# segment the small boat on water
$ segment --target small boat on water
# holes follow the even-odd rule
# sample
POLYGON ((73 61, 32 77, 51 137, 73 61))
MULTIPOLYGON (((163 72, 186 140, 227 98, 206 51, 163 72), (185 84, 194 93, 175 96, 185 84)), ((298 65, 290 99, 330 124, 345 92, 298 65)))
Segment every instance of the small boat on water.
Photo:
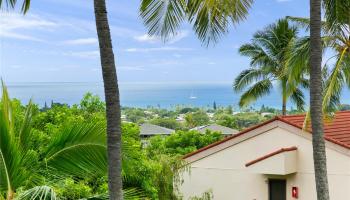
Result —
POLYGON ((195 97, 193 93, 194 92, 192 92, 189 98, 190 99, 197 99, 196 95, 195 97))

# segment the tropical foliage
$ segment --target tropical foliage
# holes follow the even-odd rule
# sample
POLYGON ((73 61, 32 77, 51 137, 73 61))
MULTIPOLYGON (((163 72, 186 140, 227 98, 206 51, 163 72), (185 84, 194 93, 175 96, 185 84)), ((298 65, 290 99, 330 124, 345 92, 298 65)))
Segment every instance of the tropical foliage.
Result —
MULTIPOLYGON (((324 1, 325 15, 325 21, 322 22, 322 36, 323 50, 325 53, 329 48, 330 56, 323 66, 324 76, 324 90, 322 108, 323 112, 330 114, 339 108, 340 104, 340 98, 344 87, 350 88, 350 53, 350 42, 349 38, 350 34, 349 21, 349 12, 344 12, 350 10, 350 3, 347 1, 336 1, 329 0, 324 1)), ((303 73, 308 74, 309 73, 308 64, 308 59, 302 59, 310 57, 310 40, 309 36, 305 36, 296 46, 293 57, 294 57, 293 62, 296 63, 290 71, 291 77, 296 77, 303 73)), ((292 17, 287 17, 301 27, 308 31, 310 27, 310 20, 306 18, 292 17)))
MULTIPOLYGON (((11 100, 4 86, 0 112, 1 135, 0 144, 1 161, 0 166, 0 199, 108 199, 107 177, 106 138, 105 132, 106 124, 104 109, 104 104, 99 97, 88 93, 84 97, 79 104, 71 106, 55 103, 40 109, 37 105, 30 103, 25 107, 16 99, 11 100)), ((201 134, 195 131, 180 131, 168 138, 152 138, 148 147, 143 148, 139 135, 140 131, 138 125, 131 123, 123 123, 122 127, 123 137, 123 156, 122 160, 123 164, 122 174, 125 199, 176 199, 180 198, 174 183, 181 183, 177 175, 182 163, 180 157, 184 154, 197 149, 222 138, 221 133, 213 133, 201 134)), ((165 111, 156 111, 167 115, 165 111)))
POLYGON ((252 0, 179 0, 175 1, 171 0, 142 0, 139 11, 142 19, 145 25, 148 29, 150 35, 154 35, 162 37, 165 41, 178 34, 181 24, 185 21, 190 22, 196 34, 201 42, 205 45, 218 42, 221 37, 227 33, 231 24, 236 24, 245 19, 249 9, 254 1, 252 0))
POLYGON ((286 19, 280 19, 274 24, 270 25, 263 30, 255 33, 251 43, 242 45, 239 50, 240 54, 250 58, 250 68, 241 72, 236 78, 233 85, 235 92, 242 92, 239 104, 242 107, 246 106, 256 101, 257 99, 267 95, 272 91, 274 85, 278 85, 280 89, 282 98, 282 114, 286 114, 286 110, 287 100, 289 99, 296 104, 298 109, 303 110, 304 108, 304 95, 302 89, 308 87, 308 81, 305 77, 297 77, 294 79, 290 79, 287 72, 290 67, 291 52, 295 44, 298 40, 298 30, 296 26, 290 25, 286 19))
POLYGON ((106 171, 106 152, 105 138, 103 131, 104 129, 101 123, 92 123, 66 124, 65 128, 60 131, 51 133, 50 140, 47 140, 46 147, 34 146, 35 140, 41 133, 36 132, 37 137, 31 138, 35 131, 31 129, 31 123, 33 115, 33 106, 30 102, 20 120, 17 119, 18 110, 13 110, 11 102, 7 92, 6 87, 3 87, 0 115, 1 130, 0 151, 1 160, 0 165, 0 183, 1 195, 10 200, 14 198, 16 191, 22 188, 30 188, 36 186, 41 186, 38 188, 30 190, 25 194, 29 195, 28 192, 37 192, 49 187, 48 182, 43 176, 45 174, 51 174, 53 180, 58 177, 62 176, 71 176, 82 177, 87 174, 104 175, 106 171))

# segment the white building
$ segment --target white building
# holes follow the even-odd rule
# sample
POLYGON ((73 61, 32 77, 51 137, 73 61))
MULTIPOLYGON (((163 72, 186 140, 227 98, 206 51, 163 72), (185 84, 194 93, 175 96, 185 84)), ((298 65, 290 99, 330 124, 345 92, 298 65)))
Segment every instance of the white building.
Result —
MULTIPOLYGON (((237 134, 198 150, 185 156, 185 158, 191 171, 182 173, 184 183, 179 188, 185 199, 191 196, 199 196, 210 189, 213 193, 214 199, 221 200, 316 200, 311 134, 302 130, 304 115, 295 115, 291 116, 278 117, 261 124, 245 130, 237 134)), ((334 119, 325 123, 325 131, 328 177, 331 200, 350 200, 350 111, 338 112, 334 119)))

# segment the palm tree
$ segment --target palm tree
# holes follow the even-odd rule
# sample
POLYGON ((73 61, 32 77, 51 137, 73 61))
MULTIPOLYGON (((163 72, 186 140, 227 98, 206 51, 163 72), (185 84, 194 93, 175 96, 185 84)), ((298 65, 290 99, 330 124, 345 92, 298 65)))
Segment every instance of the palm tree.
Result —
POLYGON ((123 199, 122 186, 122 177, 121 170, 122 172, 121 151, 121 113, 119 91, 116 68, 115 63, 108 20, 105 0, 94 0, 95 17, 100 50, 100 54, 103 78, 105 95, 107 127, 107 141, 108 163, 108 176, 109 198, 112 200, 119 200, 123 199))
MULTIPOLYGON (((122 199, 122 187, 121 164, 121 122, 120 115, 121 117, 120 103, 119 90, 117 76, 113 51, 108 20, 105 0, 94 0, 95 17, 100 50, 100 56, 101 62, 105 96, 107 125, 107 142, 108 164, 108 183, 110 194, 110 199, 114 200, 117 199, 122 199)), ((12 8, 16 7, 17 0, 6 0, 4 1, 0 0, 0 8, 4 6, 12 8)), ((30 4, 30 0, 22 0, 22 12, 25 13, 28 11, 30 4)))
MULTIPOLYGON (((350 64, 350 29, 348 20, 345 19, 346 15, 349 17, 350 3, 349 1, 341 1, 325 0, 324 3, 326 21, 322 21, 321 26, 323 49, 330 48, 334 54, 325 62, 324 71, 328 70, 328 66, 332 66, 329 75, 325 78, 323 100, 322 107, 324 114, 330 114, 338 108, 340 104, 340 98, 342 89, 346 86, 350 87, 350 64), (334 66, 327 63, 334 59, 336 60, 334 66)), ((297 46, 294 57, 300 62, 307 61, 307 59, 298 59, 308 57, 310 54, 310 37, 305 37, 297 46)), ((304 64, 301 66, 297 65, 292 65, 295 67, 289 72, 293 76, 299 76, 300 73, 309 73, 309 69, 307 68, 308 64, 304 64)), ((310 19, 294 17, 288 17, 290 20, 295 22, 302 27, 306 28, 306 30, 310 30, 310 19)))
POLYGON ((317 200, 329 200, 328 180, 327 173, 327 166, 325 145, 324 134, 323 119, 322 104, 322 94, 323 96, 322 87, 322 72, 321 68, 322 58, 321 25, 321 0, 310 0, 310 56, 309 60, 310 68, 310 111, 312 131, 313 158, 314 162, 315 178, 317 194, 317 200))
POLYGON ((280 86, 282 99, 282 114, 285 115, 286 111, 287 100, 290 98, 297 106, 299 110, 304 110, 304 96, 300 86, 304 88, 308 87, 308 80, 303 77, 299 77, 296 79, 290 79, 286 72, 290 66, 289 63, 291 50, 297 40, 298 29, 296 27, 289 24, 287 19, 280 19, 274 24, 267 27, 262 31, 255 32, 251 43, 242 45, 239 50, 241 55, 250 57, 251 60, 249 69, 242 71, 235 80, 233 85, 235 92, 240 92, 245 88, 249 87, 241 96, 239 103, 241 107, 246 106, 255 101, 259 98, 270 93, 275 82, 280 86))
POLYGON ((5 86, 3 86, 0 113, 0 195, 0 199, 5 199, 10 200, 14 199, 15 194, 20 187, 33 188, 25 192, 26 196, 35 194, 40 196, 42 194, 49 195, 55 198, 55 194, 50 185, 45 185, 49 182, 41 177, 44 174, 50 174, 54 177, 65 177, 69 176, 84 177, 87 175, 98 175, 105 176, 107 167, 106 149, 104 129, 101 123, 88 123, 72 124, 68 126, 61 132, 54 134, 42 156, 44 158, 40 162, 35 150, 30 146, 31 134, 32 105, 30 102, 27 108, 24 119, 19 128, 15 126, 15 122, 10 100, 5 86), (41 167, 41 163, 47 164, 41 167))

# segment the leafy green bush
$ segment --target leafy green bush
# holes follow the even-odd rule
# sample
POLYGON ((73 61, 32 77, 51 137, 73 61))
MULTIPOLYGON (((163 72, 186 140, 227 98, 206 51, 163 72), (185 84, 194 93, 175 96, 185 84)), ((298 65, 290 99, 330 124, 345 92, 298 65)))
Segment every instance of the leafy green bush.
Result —
POLYGON ((167 137, 156 136, 151 138, 149 144, 147 148, 148 153, 152 156, 159 154, 178 155, 183 155, 191 152, 208 145, 219 140, 223 138, 222 134, 219 132, 212 132, 208 131, 204 134, 197 131, 176 131, 175 133, 167 137))
POLYGON ((175 130, 180 130, 184 129, 184 126, 180 123, 174 119, 172 118, 158 118, 151 120, 150 123, 153 124, 164 127, 175 130))

